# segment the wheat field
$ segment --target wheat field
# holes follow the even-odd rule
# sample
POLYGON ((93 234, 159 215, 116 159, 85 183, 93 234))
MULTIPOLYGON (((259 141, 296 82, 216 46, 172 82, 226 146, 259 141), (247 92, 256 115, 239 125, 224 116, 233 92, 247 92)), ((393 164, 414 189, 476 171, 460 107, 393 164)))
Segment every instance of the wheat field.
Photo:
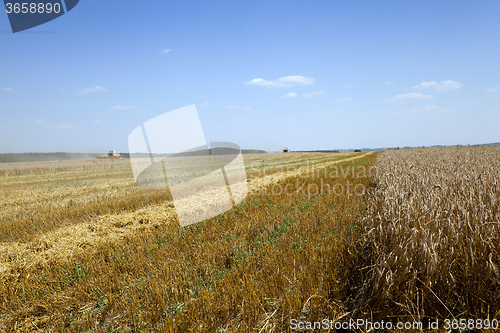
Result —
POLYGON ((377 184, 368 202, 368 210, 363 223, 365 228, 359 251, 369 259, 364 263, 369 269, 358 294, 357 305, 375 309, 379 316, 402 315, 413 318, 453 318, 457 316, 484 319, 498 318, 500 313, 500 294, 497 289, 500 282, 500 256, 500 148, 493 146, 385 150, 377 162, 373 180, 377 184))
MULTIPOLYGON (((43 166, 29 173, 23 166, 0 177, 0 332, 299 332, 291 326, 291 319, 316 323, 326 318, 333 323, 356 319, 421 321, 468 318, 499 320, 499 232, 500 150, 493 146, 385 150, 380 153, 307 153, 248 155, 244 156, 249 194, 243 202, 221 215, 187 227, 180 228, 169 191, 141 189, 135 185, 130 166, 117 164, 112 167, 85 167, 85 160, 59 171, 43 166)), ((371 331, 363 327, 356 331, 371 331)))

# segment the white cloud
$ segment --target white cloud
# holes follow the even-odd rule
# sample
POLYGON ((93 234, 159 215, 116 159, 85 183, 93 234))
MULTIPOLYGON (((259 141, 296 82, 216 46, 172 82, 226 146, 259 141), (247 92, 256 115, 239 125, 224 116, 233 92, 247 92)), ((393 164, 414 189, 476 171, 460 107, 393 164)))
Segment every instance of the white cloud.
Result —
POLYGON ((205 98, 208 96, 204 95, 200 95, 199 98, 205 98))
POLYGON ((102 123, 102 121, 100 120, 94 120, 94 123, 102 123))
POLYGON ((351 84, 348 84, 339 86, 341 88, 347 88, 351 86, 351 84))
POLYGON ((294 98, 298 96, 296 93, 292 92, 288 93, 282 96, 283 99, 294 98))
POLYGON ((252 107, 244 107, 243 109, 244 111, 248 111, 252 110, 252 107))
POLYGON ((120 110, 124 110, 133 109, 136 107, 132 106, 128 106, 116 105, 112 107, 111 110, 115 111, 120 110))
POLYGON ((311 85, 315 84, 314 80, 313 78, 309 78, 302 76, 297 75, 293 76, 282 77, 276 80, 266 80, 261 78, 257 78, 250 81, 244 82, 245 85, 250 85, 261 86, 269 88, 290 87, 296 85, 311 85))
POLYGON ((203 107, 201 108, 206 107, 210 107, 214 105, 211 103, 204 102, 206 103, 199 104, 198 107, 203 107))
POLYGON ((456 111, 455 109, 443 109, 433 105, 431 106, 427 106, 422 108, 418 108, 407 110, 406 113, 426 113, 433 114, 444 113, 448 113, 456 111))
POLYGON ((246 119, 239 117, 232 119, 234 121, 243 121, 246 119))
POLYGON ((336 99, 336 102, 340 102, 349 101, 353 99, 353 97, 342 97, 344 98, 340 98, 336 99))
POLYGON ((163 49, 165 50, 161 50, 160 53, 165 54, 167 54, 171 52, 173 50, 169 49, 163 49))
POLYGON ((384 83, 387 85, 391 85, 395 83, 393 82, 388 81, 384 83))
POLYGON ((320 95, 325 94, 325 91, 315 91, 313 92, 304 94, 303 97, 312 97, 320 95))
POLYGON ((71 129, 76 128, 76 126, 70 125, 57 125, 55 126, 46 126, 47 129, 71 129))
POLYGON ((500 91, 500 86, 498 87, 490 88, 485 91, 489 93, 496 92, 500 91))
POLYGON ((400 102, 406 102, 420 100, 424 100, 432 98, 432 95, 424 95, 420 93, 410 93, 406 94, 403 94, 397 95, 387 100, 386 101, 397 103, 400 102))
POLYGON ((90 93, 99 92, 107 92, 107 89, 99 86, 97 86, 95 87, 83 89, 77 94, 81 95, 85 95, 90 93))
POLYGON ((433 87, 437 92, 441 92, 455 90, 463 87, 462 83, 455 81, 450 80, 446 81, 442 81, 438 83, 434 81, 428 82, 423 82, 413 87, 415 89, 427 89, 433 87))
POLYGON ((10 92, 14 91, 10 88, 6 87, 7 88, 0 88, 0 91, 10 92))
POLYGON ((41 124, 45 122, 41 120, 40 120, 35 121, 36 124, 41 124))

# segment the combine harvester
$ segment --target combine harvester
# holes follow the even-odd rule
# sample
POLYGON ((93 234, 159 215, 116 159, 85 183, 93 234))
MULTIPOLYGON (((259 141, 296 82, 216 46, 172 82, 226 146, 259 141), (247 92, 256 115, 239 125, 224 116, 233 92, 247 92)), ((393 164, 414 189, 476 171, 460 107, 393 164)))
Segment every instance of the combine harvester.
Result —
POLYGON ((108 153, 108 155, 103 157, 97 157, 97 159, 121 159, 121 158, 120 154, 113 150, 110 150, 108 153))

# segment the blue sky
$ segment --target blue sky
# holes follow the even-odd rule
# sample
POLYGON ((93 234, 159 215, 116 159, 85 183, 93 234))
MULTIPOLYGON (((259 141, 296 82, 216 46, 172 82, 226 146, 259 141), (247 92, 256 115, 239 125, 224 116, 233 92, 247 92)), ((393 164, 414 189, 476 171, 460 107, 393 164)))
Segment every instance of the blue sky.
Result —
POLYGON ((286 146, 294 150, 465 144, 500 142, 500 1, 270 1, 81 1, 72 11, 53 21, 26 31, 12 34, 6 12, 0 13, 0 152, 104 152, 110 149, 126 152, 129 133, 140 124, 163 113, 196 103, 207 141, 229 141, 246 148, 278 150, 286 146))

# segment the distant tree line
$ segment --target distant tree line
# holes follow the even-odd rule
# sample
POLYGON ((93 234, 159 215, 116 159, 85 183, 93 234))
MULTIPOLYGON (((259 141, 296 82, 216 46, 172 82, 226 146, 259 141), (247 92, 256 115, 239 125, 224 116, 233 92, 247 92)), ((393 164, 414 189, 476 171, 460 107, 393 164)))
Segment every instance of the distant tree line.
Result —
MULTIPOLYGON (((78 153, 56 152, 54 153, 12 153, 0 154, 0 163, 11 163, 34 162, 58 161, 69 160, 80 160, 97 159, 98 156, 107 156, 107 152, 103 153, 78 153)), ((209 154, 215 155, 234 154, 239 151, 231 148, 213 148, 215 149, 202 150, 177 154, 174 156, 199 156, 209 154)), ((263 154, 267 151, 252 149, 242 149, 242 154, 263 154)), ((147 153, 138 153, 133 157, 147 158, 151 156, 147 153)), ((154 157, 162 157, 173 156, 172 154, 153 154, 154 157)), ((122 159, 130 158, 130 153, 120 153, 122 159)))

